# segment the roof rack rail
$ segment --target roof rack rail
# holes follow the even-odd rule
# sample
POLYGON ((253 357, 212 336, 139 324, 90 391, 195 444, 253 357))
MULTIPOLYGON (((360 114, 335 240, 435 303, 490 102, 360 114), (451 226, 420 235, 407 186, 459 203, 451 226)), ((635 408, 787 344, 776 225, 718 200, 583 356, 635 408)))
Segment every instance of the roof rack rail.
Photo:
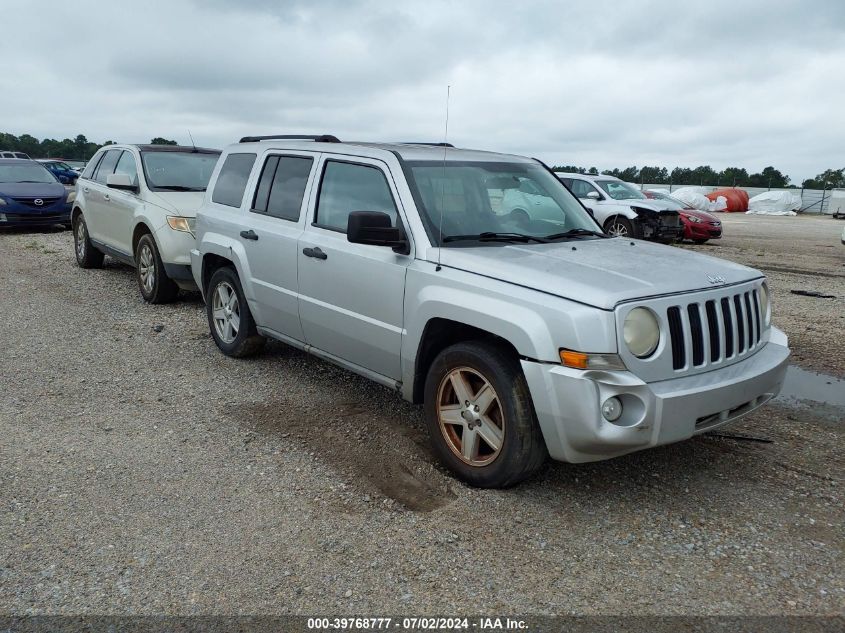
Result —
POLYGON ((445 142, 403 142, 399 144, 416 145, 430 146, 441 147, 454 148, 455 146, 453 144, 445 142))
POLYGON ((334 143, 338 143, 342 142, 335 136, 326 134, 322 135, 307 135, 294 134, 290 135, 277 135, 255 136, 246 136, 241 138, 239 142, 242 143, 257 142, 265 140, 312 140, 316 142, 334 143))

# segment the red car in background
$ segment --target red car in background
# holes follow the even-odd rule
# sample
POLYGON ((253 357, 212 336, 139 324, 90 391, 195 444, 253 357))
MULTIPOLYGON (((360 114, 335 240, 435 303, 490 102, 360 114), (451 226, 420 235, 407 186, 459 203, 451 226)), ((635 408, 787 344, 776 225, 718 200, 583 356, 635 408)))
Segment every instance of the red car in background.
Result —
POLYGON ((644 190, 643 194, 652 199, 657 199, 675 206, 679 212, 680 218, 684 228, 683 239, 689 240, 697 244, 703 244, 712 239, 719 239, 722 235, 722 228, 721 221, 715 216, 707 212, 689 207, 683 202, 663 193, 650 190, 644 190))

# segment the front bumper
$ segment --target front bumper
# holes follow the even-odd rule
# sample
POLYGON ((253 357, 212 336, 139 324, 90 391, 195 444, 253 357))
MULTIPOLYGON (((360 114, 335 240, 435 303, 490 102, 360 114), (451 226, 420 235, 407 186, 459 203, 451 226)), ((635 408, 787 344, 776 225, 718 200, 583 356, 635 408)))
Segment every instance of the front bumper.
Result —
POLYGON ((19 204, 7 204, 0 207, 0 227, 42 227, 70 223, 71 204, 67 203, 53 204, 48 208, 35 210, 19 204))
POLYGON ((719 239, 722 235, 722 229, 721 225, 713 225, 709 222, 695 223, 689 222, 684 224, 684 238, 689 240, 704 239, 719 239))
POLYGON ((523 360, 522 366, 549 453, 554 459, 575 463, 601 460, 656 446, 677 442, 722 425, 754 410, 779 393, 787 369, 789 354, 786 335, 772 326, 769 342, 751 357, 730 366, 701 374, 646 384, 630 372, 576 370, 557 365, 523 360), (600 413, 601 404, 611 396, 619 397, 623 404, 623 416, 615 423, 607 422, 600 413))

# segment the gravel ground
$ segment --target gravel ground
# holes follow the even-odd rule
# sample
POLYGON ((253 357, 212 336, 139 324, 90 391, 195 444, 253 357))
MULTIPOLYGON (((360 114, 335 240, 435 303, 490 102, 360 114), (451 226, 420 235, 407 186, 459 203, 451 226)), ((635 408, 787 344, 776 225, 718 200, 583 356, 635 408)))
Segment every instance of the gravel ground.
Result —
MULTIPOLYGON (((844 608, 842 421, 781 405, 769 406, 725 430, 773 440, 765 443, 709 436, 600 463, 583 465, 549 464, 537 478, 507 492, 467 488, 441 471, 427 449, 420 411, 390 391, 282 345, 273 343, 257 360, 235 361, 220 354, 209 336, 200 298, 189 295, 171 306, 147 306, 140 300, 131 269, 110 262, 104 270, 82 271, 73 262, 70 232, 27 234, 0 232, 0 294, 6 334, 0 357, 0 495, 0 612, 16 614, 470 614, 843 614, 844 608)), ((829 219, 725 217, 728 238, 697 249, 761 267, 770 275, 778 324, 791 335, 796 360, 805 367, 845 376, 845 339, 842 335, 845 247, 837 243, 842 224, 829 219), (836 300, 791 296, 794 287, 838 295, 836 300)))

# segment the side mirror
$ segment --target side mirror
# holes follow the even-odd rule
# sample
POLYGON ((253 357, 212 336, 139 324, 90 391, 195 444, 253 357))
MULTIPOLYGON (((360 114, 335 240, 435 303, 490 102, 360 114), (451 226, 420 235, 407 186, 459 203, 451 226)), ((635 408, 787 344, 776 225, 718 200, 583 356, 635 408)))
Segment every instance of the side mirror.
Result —
POLYGON ((599 193, 595 191, 590 191, 586 196, 587 199, 593 200, 597 201, 601 199, 601 197, 599 193))
POLYGON ((106 185, 110 188, 131 191, 137 193, 139 189, 138 185, 133 184, 129 175, 127 174, 115 174, 107 175, 106 185))
POLYGON ((390 216, 383 212, 361 211, 354 211, 349 214, 347 229, 347 238, 349 242, 369 245, 391 247, 394 251, 407 254, 409 250, 407 241, 403 232, 400 228, 391 226, 390 216))

